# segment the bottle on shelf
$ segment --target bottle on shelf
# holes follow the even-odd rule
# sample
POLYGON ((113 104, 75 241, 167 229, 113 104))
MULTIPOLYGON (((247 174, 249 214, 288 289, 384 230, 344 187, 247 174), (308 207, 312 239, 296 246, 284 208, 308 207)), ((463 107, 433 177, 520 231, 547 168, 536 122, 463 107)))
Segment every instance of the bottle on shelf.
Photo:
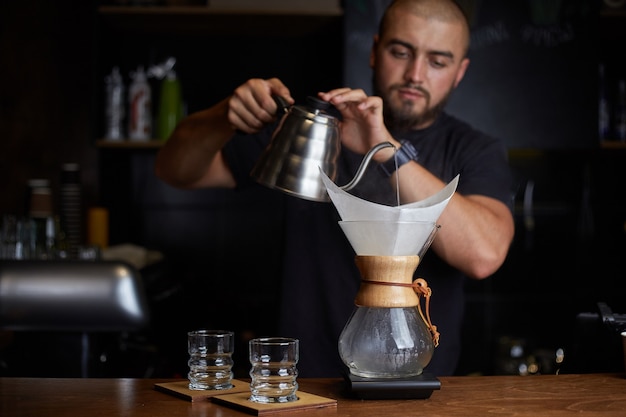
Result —
POLYGON ((131 77, 132 81, 129 87, 129 107, 128 130, 129 139, 132 141, 146 141, 150 139, 152 135, 152 128, 151 89, 148 83, 146 74, 143 66, 139 66, 136 72, 131 73, 131 77))
POLYGON ((609 100, 607 92, 607 84, 604 64, 599 64, 598 83, 598 134, 601 141, 609 139, 610 133, 610 111, 609 100))
POLYGON ((618 141, 622 142, 626 142, 626 80, 620 79, 618 83, 618 90, 617 103, 614 116, 615 124, 615 134, 618 141))
POLYGON ((92 206, 87 211, 87 239, 88 245, 94 246, 102 250, 106 249, 109 244, 109 212, 107 208, 99 206, 92 206))
POLYGON ((105 138, 109 140, 122 140, 124 136, 124 131, 122 123, 125 115, 124 96, 124 86, 122 77, 118 66, 112 69, 112 73, 105 77, 106 100, 105 113, 106 129, 105 138))
POLYGON ((163 141, 167 140, 178 123, 184 115, 183 104, 180 82, 173 68, 176 62, 176 58, 170 57, 164 62, 150 68, 150 74, 161 80, 161 87, 159 99, 159 109, 158 109, 156 134, 158 139, 163 141))
POLYGON ((54 240, 55 239, 54 230, 50 228, 50 221, 53 221, 53 209, 52 192, 50 182, 44 179, 33 179, 28 182, 30 193, 30 198, 28 215, 29 219, 30 236, 23 241, 25 250, 24 254, 24 258, 39 259, 51 259, 53 256, 54 240))

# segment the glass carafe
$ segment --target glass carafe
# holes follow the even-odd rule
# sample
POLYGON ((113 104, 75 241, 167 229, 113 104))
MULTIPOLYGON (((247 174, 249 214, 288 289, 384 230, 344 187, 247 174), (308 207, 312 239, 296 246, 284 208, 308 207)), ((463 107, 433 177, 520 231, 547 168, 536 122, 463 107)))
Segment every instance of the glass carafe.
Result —
MULTIPOLYGON (((422 228, 427 238, 423 240, 417 255, 357 255, 355 261, 362 278, 361 286, 355 300, 356 307, 341 333, 339 341, 339 355, 351 374, 365 378, 407 378, 420 375, 431 360, 438 341, 438 333, 430 321, 428 309, 431 292, 424 279, 413 280, 413 275, 424 253, 430 245, 438 228, 434 223, 423 222, 419 224, 413 223, 411 227, 422 228), (425 300, 425 310, 421 306, 422 295, 425 300)), ((364 229, 371 225, 364 221, 359 228, 361 237, 364 229)), ((355 234, 347 232, 348 239, 354 238, 355 234)))
POLYGON ((358 307, 354 312, 340 339, 339 346, 340 356, 353 375, 369 378, 387 378, 410 377, 420 375, 425 367, 431 360, 434 350, 434 346, 430 332, 419 315, 416 307, 400 308, 386 308, 358 307), (361 329, 373 329, 370 331, 361 331, 361 329))

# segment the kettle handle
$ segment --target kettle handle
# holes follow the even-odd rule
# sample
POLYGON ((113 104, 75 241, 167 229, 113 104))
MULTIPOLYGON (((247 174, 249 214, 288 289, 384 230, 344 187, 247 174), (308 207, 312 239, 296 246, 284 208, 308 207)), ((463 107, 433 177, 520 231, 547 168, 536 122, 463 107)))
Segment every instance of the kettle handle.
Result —
POLYGON ((283 113, 285 114, 289 111, 290 105, 285 98, 279 95, 273 93, 272 97, 276 103, 278 107, 277 112, 282 109, 283 113))
POLYGON ((341 189, 345 191, 349 191, 357 185, 362 178, 368 165, 374 154, 380 150, 389 147, 393 147, 395 150, 395 146, 389 142, 382 142, 371 148, 365 156, 360 165, 354 178, 349 182, 343 186, 339 187, 341 189))

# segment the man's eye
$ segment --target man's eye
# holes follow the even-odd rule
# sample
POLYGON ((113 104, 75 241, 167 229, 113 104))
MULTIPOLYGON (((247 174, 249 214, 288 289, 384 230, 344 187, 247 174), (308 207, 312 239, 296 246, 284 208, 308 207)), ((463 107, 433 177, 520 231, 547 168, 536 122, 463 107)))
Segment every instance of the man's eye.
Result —
POLYGON ((436 59, 431 59, 430 62, 431 66, 435 68, 444 68, 448 65, 447 64, 444 60, 436 59))
POLYGON ((410 55, 408 51, 406 50, 397 49, 393 49, 392 48, 391 53, 395 58, 405 59, 409 57, 410 55))

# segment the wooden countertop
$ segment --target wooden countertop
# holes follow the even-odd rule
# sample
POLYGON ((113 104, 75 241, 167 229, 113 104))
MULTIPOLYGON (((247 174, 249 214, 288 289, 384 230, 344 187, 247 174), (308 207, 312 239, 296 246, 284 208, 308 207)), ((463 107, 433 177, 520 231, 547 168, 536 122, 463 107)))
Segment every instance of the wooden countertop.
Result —
MULTIPOLYGON (((356 417, 457 416, 525 416, 542 417, 565 416, 626 416, 626 376, 622 374, 590 374, 586 375, 441 377, 441 389, 434 391, 430 399, 392 400, 360 400, 350 398, 343 381, 339 379, 299 379, 301 391, 337 399, 337 407, 270 414, 276 416, 295 414, 299 417, 318 416, 356 417)), ((154 390, 154 384, 166 380, 144 379, 60 379, 38 378, 0 378, 0 415, 8 417, 37 416, 57 417, 132 416, 168 417, 183 416, 213 416, 226 417, 251 415, 209 401, 191 402, 154 390)))

